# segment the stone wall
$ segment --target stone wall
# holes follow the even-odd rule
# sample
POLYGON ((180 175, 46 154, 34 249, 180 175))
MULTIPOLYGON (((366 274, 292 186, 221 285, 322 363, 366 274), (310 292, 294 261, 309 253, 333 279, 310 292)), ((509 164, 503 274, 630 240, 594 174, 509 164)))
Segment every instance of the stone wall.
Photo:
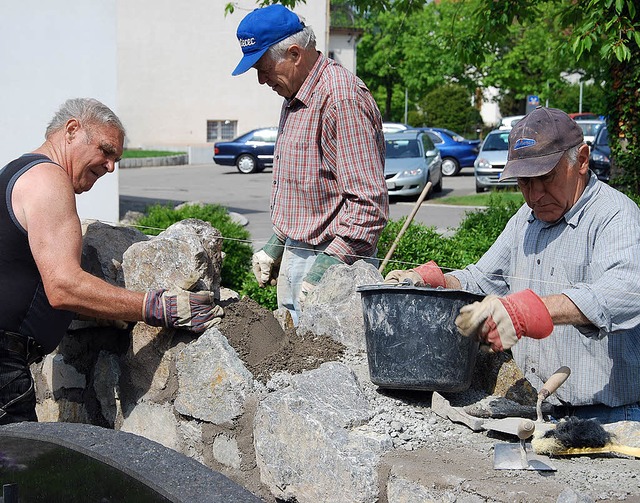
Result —
MULTIPOLYGON (((320 346, 323 337, 345 346, 341 357, 328 361, 312 351, 296 355, 306 366, 282 366, 282 361, 297 352, 275 338, 267 349, 254 344, 253 350, 265 352, 280 370, 267 376, 253 374, 248 368, 258 368, 251 354, 221 333, 239 302, 236 293, 220 287, 221 235, 216 229, 198 220, 186 220, 151 239, 135 230, 95 223, 86 226, 83 250, 83 268, 113 283, 141 290, 196 282, 196 288, 213 290, 227 311, 227 321, 197 337, 185 331, 173 331, 136 324, 75 320, 58 349, 32 368, 36 383, 38 420, 86 423, 140 435, 180 452, 229 477, 265 501, 395 503, 423 500, 444 501, 541 501, 556 497, 569 485, 581 484, 602 494, 622 494, 619 484, 598 485, 608 468, 597 465, 598 481, 585 470, 585 463, 540 485, 535 473, 509 471, 501 478, 491 469, 489 457, 495 441, 434 414, 430 393, 383 393, 369 382, 362 311, 357 285, 378 283, 382 278, 376 268, 364 262, 330 268, 317 288, 309 296, 297 332, 284 322, 278 337, 306 343, 308 348, 320 346)), ((252 327, 266 328, 266 314, 255 311, 247 313, 247 345, 252 346, 252 327)), ((614 468, 622 481, 638 467, 619 465, 614 468)))

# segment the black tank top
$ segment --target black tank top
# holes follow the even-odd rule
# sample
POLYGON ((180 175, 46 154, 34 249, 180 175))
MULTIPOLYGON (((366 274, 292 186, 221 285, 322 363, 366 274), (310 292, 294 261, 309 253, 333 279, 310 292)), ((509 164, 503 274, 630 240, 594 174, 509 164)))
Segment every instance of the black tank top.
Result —
POLYGON ((0 329, 16 332, 33 337, 49 353, 55 349, 64 335, 73 317, 73 313, 63 310, 54 309, 50 304, 45 294, 42 280, 29 246, 27 233, 17 220, 11 205, 11 195, 15 183, 20 176, 36 164, 53 162, 47 157, 39 154, 26 154, 11 162, 0 170, 0 329))

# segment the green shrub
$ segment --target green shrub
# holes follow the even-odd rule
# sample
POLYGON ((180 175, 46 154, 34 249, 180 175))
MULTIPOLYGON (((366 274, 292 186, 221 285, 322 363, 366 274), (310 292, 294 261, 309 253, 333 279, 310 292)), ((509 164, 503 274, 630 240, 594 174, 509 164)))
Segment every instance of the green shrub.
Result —
POLYGON ((219 230, 223 237, 222 249, 225 254, 221 272, 221 281, 222 285, 236 291, 240 290, 251 267, 251 257, 253 253, 253 249, 250 243, 250 234, 244 227, 233 221, 224 207, 219 205, 185 205, 177 209, 170 206, 155 205, 148 208, 145 215, 137 224, 145 234, 156 235, 171 225, 182 220, 193 218, 208 222, 215 228, 219 230))
MULTIPOLYGON (((468 212, 452 236, 443 236, 437 232, 435 228, 416 223, 410 224, 385 269, 383 275, 394 269, 408 269, 433 260, 446 272, 453 269, 459 269, 477 261, 485 253, 505 227, 509 219, 521 205, 516 202, 507 200, 497 195, 491 195, 486 209, 468 212)), ((378 246, 378 258, 383 259, 399 233, 406 219, 389 221, 382 234, 378 246)))
POLYGON ((247 296, 263 307, 272 311, 277 309, 277 286, 266 286, 262 289, 258 284, 253 273, 250 272, 246 274, 242 287, 239 292, 241 296, 247 296))

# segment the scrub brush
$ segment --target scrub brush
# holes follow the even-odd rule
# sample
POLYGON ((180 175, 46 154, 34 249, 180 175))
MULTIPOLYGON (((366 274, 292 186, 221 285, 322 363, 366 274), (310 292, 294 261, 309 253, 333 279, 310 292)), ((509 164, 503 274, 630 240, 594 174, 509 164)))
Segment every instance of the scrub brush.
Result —
POLYGON ((573 455, 583 455, 607 453, 616 453, 634 457, 640 457, 640 448, 623 445, 616 443, 614 437, 608 432, 603 427, 599 422, 593 419, 582 419, 574 417, 568 417, 557 424, 556 428, 539 435, 535 434, 531 441, 532 448, 536 454, 542 454, 558 456, 573 455))

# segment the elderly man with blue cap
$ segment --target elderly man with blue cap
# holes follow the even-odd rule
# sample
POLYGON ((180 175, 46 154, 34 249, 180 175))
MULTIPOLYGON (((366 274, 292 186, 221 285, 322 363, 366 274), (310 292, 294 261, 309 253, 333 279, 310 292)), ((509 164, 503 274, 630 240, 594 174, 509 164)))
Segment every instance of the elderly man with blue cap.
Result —
POLYGON ((484 300, 462 308, 455 322, 461 334, 478 338, 493 351, 511 350, 515 360, 527 379, 538 389, 560 366, 569 366, 572 375, 550 400, 556 402, 558 416, 569 415, 609 422, 640 419, 640 208, 623 194, 602 182, 589 169, 589 148, 577 123, 561 110, 539 107, 523 118, 510 132, 508 159, 502 177, 516 179, 526 202, 511 219, 495 242, 476 264, 446 274, 432 261, 411 270, 389 272, 385 282, 412 280, 414 284, 467 290, 486 295, 484 300))
POLYGON ((236 33, 244 55, 232 75, 237 75, 255 67, 259 83, 267 85, 284 98, 275 148, 271 202, 273 236, 253 257, 253 269, 260 286, 277 281, 278 305, 289 310, 296 325, 306 296, 318 283, 327 269, 334 264, 351 264, 360 259, 374 260, 378 239, 388 219, 388 196, 384 173, 385 146, 380 112, 370 92, 362 81, 343 67, 316 50, 315 33, 300 17, 282 5, 274 4, 251 12, 240 23, 236 33))

